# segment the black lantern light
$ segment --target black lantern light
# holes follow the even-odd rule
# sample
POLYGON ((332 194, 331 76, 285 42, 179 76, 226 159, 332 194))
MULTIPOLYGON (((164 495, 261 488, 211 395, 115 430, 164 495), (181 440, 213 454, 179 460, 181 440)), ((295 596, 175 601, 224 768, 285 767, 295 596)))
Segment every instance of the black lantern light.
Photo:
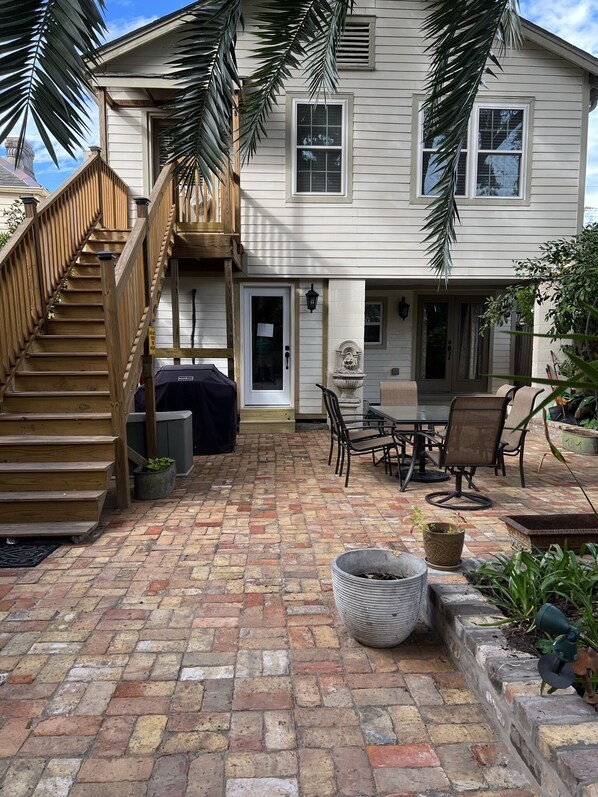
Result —
POLYGON ((319 296, 318 292, 314 290, 313 282, 310 289, 305 293, 307 307, 311 314, 316 309, 319 296))
POLYGON ((406 301, 404 295, 400 301, 399 300, 398 307, 398 311, 399 315, 402 320, 406 320, 408 317, 410 306, 406 301))

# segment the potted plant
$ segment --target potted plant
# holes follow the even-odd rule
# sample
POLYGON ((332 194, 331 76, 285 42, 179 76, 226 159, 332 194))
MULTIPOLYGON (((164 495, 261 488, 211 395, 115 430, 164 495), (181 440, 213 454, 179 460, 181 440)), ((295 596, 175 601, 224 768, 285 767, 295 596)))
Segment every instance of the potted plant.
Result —
POLYGON ((378 648, 395 646, 407 638, 417 623, 427 581, 427 568, 424 562, 415 555, 377 548, 348 551, 337 556, 332 563, 332 583, 334 599, 341 618, 354 638, 365 645, 378 648))
POLYGON ((134 469, 134 483, 135 497, 140 500, 153 500, 167 497, 175 489, 176 471, 176 465, 175 460, 169 457, 149 458, 144 466, 134 469))
POLYGON ((410 514, 406 519, 411 521, 411 533, 417 528, 422 534, 425 553, 425 561, 432 568, 446 571, 457 570, 462 564, 461 554, 463 549, 465 533, 463 517, 457 512, 453 513, 452 522, 440 522, 427 520, 423 511, 420 506, 412 506, 410 514))

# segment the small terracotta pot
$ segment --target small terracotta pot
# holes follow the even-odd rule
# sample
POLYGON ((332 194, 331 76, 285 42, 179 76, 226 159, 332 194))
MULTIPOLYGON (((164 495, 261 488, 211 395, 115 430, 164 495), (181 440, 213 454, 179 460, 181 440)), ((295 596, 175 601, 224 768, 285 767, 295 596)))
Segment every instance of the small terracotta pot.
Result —
POLYGON ((439 522, 441 523, 431 523, 423 532, 423 538, 425 553, 425 557, 427 564, 434 568, 451 570, 460 567, 465 534, 464 530, 460 530, 453 524, 439 522))

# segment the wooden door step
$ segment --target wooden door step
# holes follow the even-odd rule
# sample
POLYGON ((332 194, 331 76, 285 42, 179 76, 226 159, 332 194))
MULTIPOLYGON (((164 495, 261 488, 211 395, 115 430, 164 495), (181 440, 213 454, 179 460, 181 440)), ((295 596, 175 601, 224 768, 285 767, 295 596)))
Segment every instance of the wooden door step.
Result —
POLYGON ((64 536, 69 537, 76 543, 80 542, 98 527, 98 520, 93 521, 67 522, 62 521, 56 522, 16 523, 0 523, 0 538, 19 538, 64 536))
POLYGON ((106 339, 104 334, 96 335, 56 335, 46 334, 35 338, 30 349, 31 353, 46 352, 78 352, 79 354, 94 353, 102 353, 106 354, 107 349, 106 344, 106 339))
POLYGON ((116 437, 109 435, 32 435, 28 436, 14 435, 0 436, 0 459, 10 462, 57 462, 90 461, 114 461, 114 444, 116 437))
POLYGON ((60 435, 71 434, 110 435, 112 431, 112 421, 110 412, 96 413, 58 413, 52 412, 42 413, 3 412, 0 415, 0 437, 7 435, 60 435))
POLYGON ((52 317, 56 320, 75 320, 79 319, 93 321, 104 318, 104 310, 102 302, 61 303, 56 304, 53 308, 52 317))
POLYGON ((32 372, 64 372, 83 371, 106 372, 108 365, 106 352, 81 352, 76 350, 68 352, 32 352, 22 362, 20 366, 21 371, 32 372))
POLYGON ((37 372, 31 371, 24 371, 15 373, 14 380, 15 391, 26 392, 43 392, 98 391, 105 390, 108 386, 108 371, 87 371, 83 372, 75 371, 41 371, 37 372))
POLYGON ((21 413, 41 413, 54 411, 58 405, 63 412, 77 412, 108 411, 110 407, 110 391, 30 391, 26 392, 10 391, 3 397, 3 408, 4 412, 21 413))
POLYGON ((57 490, 54 491, 0 492, 0 512, 3 522, 10 523, 49 521, 59 521, 65 516, 74 521, 85 521, 98 520, 107 490, 57 490))
POLYGON ((79 462, 0 462, 0 488, 1 492, 28 491, 39 491, 41 486, 46 490, 62 490, 66 488, 77 490, 103 490, 107 489, 113 465, 111 461, 79 462))

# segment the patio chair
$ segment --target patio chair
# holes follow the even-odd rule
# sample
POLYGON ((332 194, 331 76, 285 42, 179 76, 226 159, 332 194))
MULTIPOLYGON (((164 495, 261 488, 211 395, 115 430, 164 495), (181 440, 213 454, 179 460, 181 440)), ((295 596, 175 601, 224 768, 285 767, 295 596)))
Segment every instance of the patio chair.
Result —
MULTIPOLYGON (((416 381, 404 380, 379 380, 380 404, 384 405, 415 406, 418 404, 418 386, 416 381)), ((404 461, 407 457, 406 444, 408 443, 412 445, 413 439, 413 425, 396 424, 394 428, 401 436, 402 445, 401 456, 404 461)))
POLYGON ((512 402, 514 396, 517 391, 517 387, 506 383, 498 387, 495 395, 501 397, 508 397, 510 402, 512 402))
MULTIPOLYGON (((358 432, 367 432, 373 429, 366 424, 363 428, 348 424, 352 422, 343 417, 337 395, 331 389, 321 388, 330 409, 330 416, 331 424, 334 428, 334 435, 338 445, 337 466, 335 471, 338 475, 342 475, 346 461, 345 488, 349 482, 352 456, 357 455, 382 453, 385 464, 385 470, 388 474, 391 467, 390 453, 393 449, 399 462, 399 445, 393 433, 387 433, 383 427, 378 427, 378 434, 365 437, 357 436, 358 432)), ((399 467, 399 481, 401 479, 399 467)))
POLYGON ((501 439, 503 444, 499 451, 499 464, 503 476, 506 475, 504 456, 519 456, 519 470, 521 486, 525 488, 524 461, 524 453, 525 441, 528 430, 528 422, 537 396, 543 392, 542 388, 529 386, 519 388, 514 396, 510 412, 506 420, 501 439))
MULTIPOLYGON (((505 397, 489 396, 461 396, 453 399, 447 427, 443 435, 419 432, 419 443, 439 450, 439 466, 447 469, 455 478, 455 489, 451 491, 440 491, 428 494, 425 501, 439 507, 460 511, 485 509, 492 506, 491 499, 479 493, 472 481, 477 468, 482 467, 498 468, 500 460, 501 437, 505 421, 506 409, 509 399, 505 397), (463 478, 474 492, 463 490, 463 478)), ((432 453, 426 450, 428 456, 432 453)))
MULTIPOLYGON (((382 419, 372 419, 362 414, 356 414, 345 415, 345 421, 348 427, 348 434, 355 441, 381 436, 388 433, 384 426, 382 419)), ((333 453, 336 445, 337 455, 335 469, 335 473, 338 473, 341 457, 340 439, 338 432, 338 425, 335 420, 332 404, 332 395, 337 402, 337 395, 331 390, 316 382, 317 387, 322 391, 324 405, 327 414, 330 433, 330 445, 328 461, 328 465, 331 465, 333 453)))

